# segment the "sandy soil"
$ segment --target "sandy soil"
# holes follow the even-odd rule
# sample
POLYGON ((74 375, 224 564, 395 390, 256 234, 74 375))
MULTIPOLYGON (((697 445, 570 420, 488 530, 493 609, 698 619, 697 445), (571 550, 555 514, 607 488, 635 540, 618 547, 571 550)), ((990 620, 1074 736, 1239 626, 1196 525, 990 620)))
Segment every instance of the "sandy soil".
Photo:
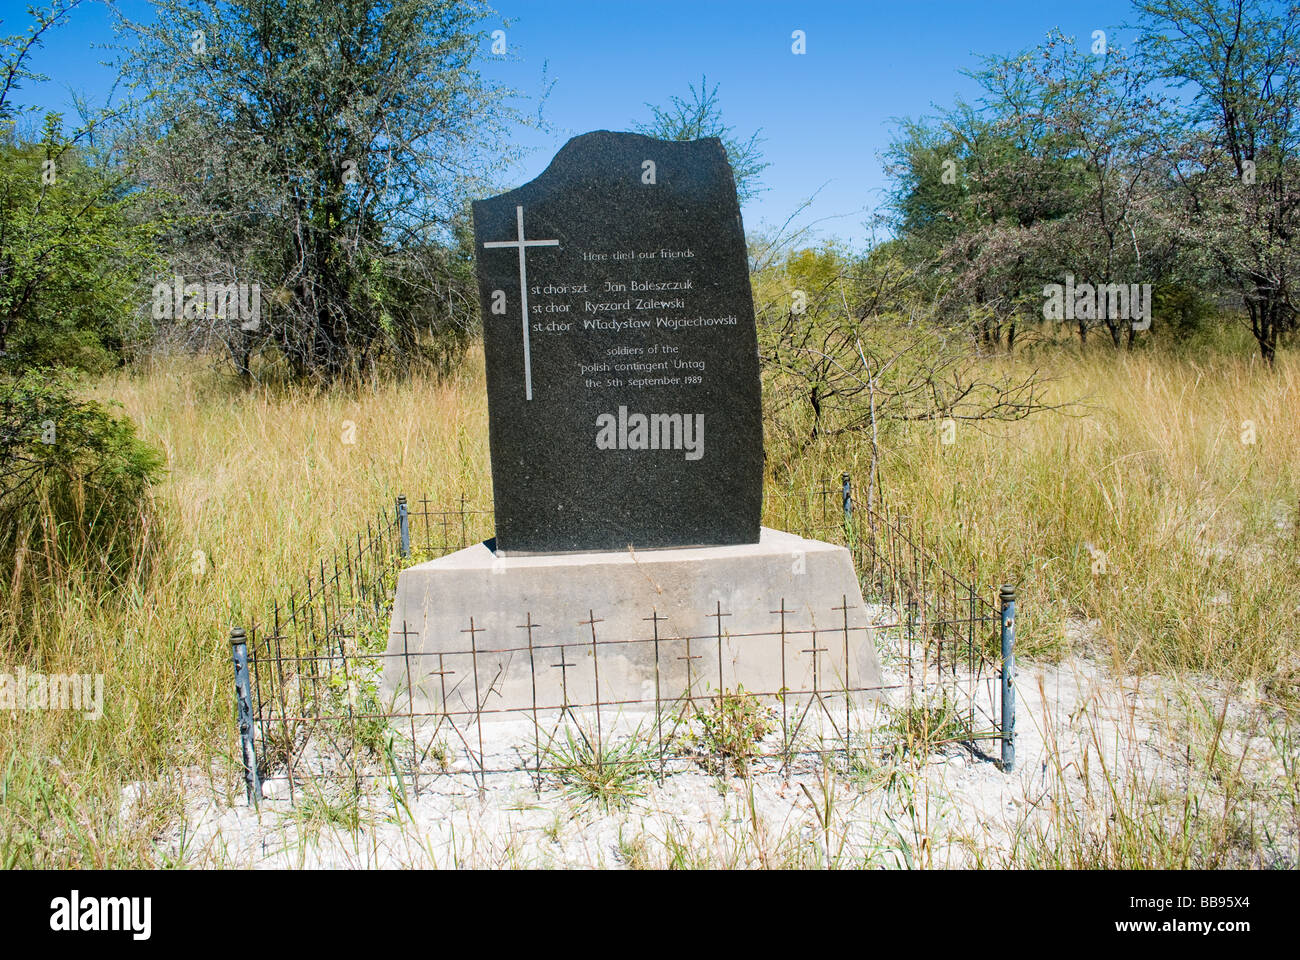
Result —
MULTIPOLYGON (((1174 811, 1191 798, 1206 799, 1198 765, 1230 693, 1218 751, 1255 779, 1295 788, 1294 771, 1262 732, 1252 691, 1227 691, 1203 680, 1118 677, 1094 661, 1076 658, 1054 665, 1020 666, 1015 771, 1006 774, 993 758, 958 744, 945 744, 916 757, 894 750, 848 770, 829 771, 813 756, 784 771, 775 763, 758 762, 747 776, 717 776, 690 762, 661 781, 643 781, 644 795, 609 809, 568 796, 560 783, 544 782, 539 790, 526 772, 487 776, 480 787, 464 758, 452 758, 450 773, 413 783, 375 780, 354 809, 302 795, 292 805, 283 784, 267 786, 266 798, 254 809, 239 790, 213 789, 209 778, 193 778, 185 803, 184 823, 160 844, 169 857, 198 865, 269 867, 524 867, 607 868, 634 866, 958 867, 1003 865, 1016 847, 1058 831, 1064 809, 1083 835, 1102 834, 1116 802, 1165 798, 1174 811)), ((1258 811, 1271 825, 1278 865, 1296 865, 1297 833, 1293 806, 1280 794, 1258 811)), ((507 765, 520 748, 520 729, 484 725, 489 764, 507 765)))

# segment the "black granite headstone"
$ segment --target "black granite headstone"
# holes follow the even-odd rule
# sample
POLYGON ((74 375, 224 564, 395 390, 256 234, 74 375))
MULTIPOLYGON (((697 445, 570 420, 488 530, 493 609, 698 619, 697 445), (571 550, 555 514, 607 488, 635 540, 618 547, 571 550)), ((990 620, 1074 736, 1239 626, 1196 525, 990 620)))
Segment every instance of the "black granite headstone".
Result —
POLYGON ((571 139, 538 178, 514 191, 473 204, 477 268, 484 328, 497 548, 503 551, 548 552, 757 543, 762 496, 763 452, 757 343, 744 233, 731 170, 719 139, 677 142, 601 130, 571 139))

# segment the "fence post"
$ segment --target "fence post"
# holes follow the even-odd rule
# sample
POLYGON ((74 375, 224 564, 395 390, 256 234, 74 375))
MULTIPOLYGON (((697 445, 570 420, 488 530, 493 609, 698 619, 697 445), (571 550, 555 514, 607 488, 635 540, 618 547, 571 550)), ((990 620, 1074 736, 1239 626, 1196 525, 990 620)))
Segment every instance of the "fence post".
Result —
POLYGON ((261 788, 253 737, 253 717, 246 633, 240 626, 231 629, 230 638, 235 676, 235 687, 239 732, 245 780, 249 803, 256 806, 260 800, 261 788))
POLYGON ((410 559, 410 538, 407 499, 403 493, 397 497, 397 515, 400 538, 400 553, 403 559, 410 559))
POLYGON ((850 474, 846 472, 842 474, 842 501, 845 525, 847 529, 851 529, 853 508, 852 503, 852 484, 850 474))
POLYGON ((1000 591, 1001 611, 1001 647, 1002 659, 1001 682, 1001 755, 1003 772, 1011 772, 1015 767, 1015 693, 1014 689, 1015 669, 1015 586, 1003 584, 1000 591))

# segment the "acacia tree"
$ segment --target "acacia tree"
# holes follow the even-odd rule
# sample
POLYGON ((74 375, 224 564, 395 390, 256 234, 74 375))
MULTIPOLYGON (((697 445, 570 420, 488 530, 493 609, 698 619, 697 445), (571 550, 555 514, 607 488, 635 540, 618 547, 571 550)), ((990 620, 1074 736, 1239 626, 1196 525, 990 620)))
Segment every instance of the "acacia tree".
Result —
POLYGON ((744 140, 723 121, 717 83, 710 88, 704 76, 698 87, 690 83, 688 97, 672 96, 666 106, 646 105, 653 115, 650 121, 636 124, 636 132, 659 139, 680 141, 717 137, 721 140, 733 172, 739 202, 744 203, 761 192, 760 175, 770 165, 763 160, 760 146, 762 142, 757 131, 744 140))
POLYGON ((1281 335, 1297 330, 1297 277, 1300 273, 1300 254, 1292 244, 1300 225, 1300 5, 1262 0, 1146 0, 1137 4, 1143 22, 1142 49, 1155 75, 1191 94, 1163 139, 1171 159, 1168 172, 1179 214, 1171 224, 1193 244, 1208 251, 1228 284, 1240 295, 1263 360, 1273 362, 1281 335))
POLYGON ((455 357, 476 317, 465 217, 467 199, 486 190, 486 179, 509 159, 501 146, 503 129, 514 116, 504 90, 483 78, 474 65, 485 39, 480 27, 489 8, 462 0, 161 0, 152 24, 121 24, 137 41, 125 65, 134 88, 148 93, 131 135, 145 181, 168 196, 163 208, 177 226, 170 236, 171 274, 211 281, 260 283, 264 308, 255 329, 237 317, 181 318, 185 332, 216 332, 245 376, 258 352, 283 359, 294 376, 324 382, 367 375, 379 365, 455 357))
POLYGON ((1009 58, 986 57, 983 69, 973 74, 986 92, 978 106, 961 101, 932 120, 905 122, 887 154, 887 172, 896 184, 891 194, 893 224, 909 254, 929 259, 936 280, 931 289, 945 314, 965 314, 977 339, 985 343, 1014 343, 1018 320, 1031 319, 1040 305, 1042 277, 1056 273, 1055 254, 1054 240, 1060 224, 1077 206, 1078 169, 1034 106, 1039 100, 1032 53, 1009 58))
MULTIPOLYGON (((1158 207, 1153 174, 1159 153, 1154 130, 1165 105, 1152 91, 1141 64, 1121 50, 1107 46, 1100 54, 1081 49, 1057 31, 1049 36, 1034 74, 1039 101, 1031 108, 1034 120, 1049 129, 1072 169, 1073 207, 1052 233, 1059 266, 1074 271, 1096 284, 1129 284, 1153 281, 1159 261, 1147 251, 1160 247, 1154 209, 1158 207)), ((1132 345, 1137 325, 1128 317, 1117 317, 1098 309, 1099 316, 1075 319, 1082 341, 1090 327, 1103 327, 1115 346, 1132 345)))
MULTIPOLYGON (((1157 183, 1153 118, 1162 110, 1139 63, 1113 47, 1096 56, 1055 30, 1038 49, 1009 57, 989 56, 973 75, 984 91, 977 107, 961 102, 932 122, 905 123, 890 150, 888 170, 896 184, 892 197, 896 226, 910 245, 934 259, 937 273, 953 278, 945 290, 945 308, 968 311, 980 339, 1013 345, 1018 323, 1041 321, 1042 287, 1070 272, 1097 284, 1145 282, 1167 267, 1168 252, 1154 212, 1157 183)), ((1133 325, 1108 313, 1074 320, 1081 343, 1096 327, 1107 329, 1115 346, 1133 343, 1133 325)))

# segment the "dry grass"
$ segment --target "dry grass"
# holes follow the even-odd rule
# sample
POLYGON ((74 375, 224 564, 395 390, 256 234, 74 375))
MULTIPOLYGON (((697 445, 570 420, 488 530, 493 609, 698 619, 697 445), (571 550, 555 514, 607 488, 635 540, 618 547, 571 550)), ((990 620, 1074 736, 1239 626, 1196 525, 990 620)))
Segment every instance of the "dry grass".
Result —
MULTIPOLYGON (((242 391, 193 361, 172 360, 102 381, 96 392, 120 402, 167 458, 169 475, 158 491, 170 554, 163 573, 112 602, 90 606, 73 584, 62 585, 32 636, 1 636, 0 670, 16 668, 19 649, 36 650, 32 671, 105 674, 105 715, 97 722, 69 713, 0 713, 0 864, 114 866, 158 862, 153 841, 177 807, 170 774, 187 765, 233 785, 227 628, 246 622, 318 557, 399 492, 489 502, 490 485, 481 354, 475 353, 457 378, 382 384, 362 392, 242 391), (129 824, 117 816, 121 784, 138 780, 162 781, 129 824), (346 443, 348 422, 355 424, 355 444, 346 443)), ((1293 703, 1300 680, 1300 538, 1296 528, 1300 481, 1300 358, 1285 354, 1274 371, 1235 357, 1195 363, 1154 355, 1098 355, 1068 367, 1054 388, 1060 398, 1081 400, 1087 408, 985 431, 959 424, 953 445, 941 445, 936 425, 915 426, 887 435, 884 481, 892 503, 906 505, 956 570, 977 564, 983 583, 1014 580, 1021 585, 1025 646, 1043 656, 1065 650, 1075 619, 1099 619, 1100 650, 1121 670, 1194 671, 1257 683, 1263 697, 1293 703), (1255 443, 1241 442, 1246 420, 1255 423, 1255 443)), ((807 453, 769 449, 770 486, 775 491, 816 483, 845 469, 866 472, 867 444, 849 441, 807 453)), ((774 526, 795 525, 774 498, 765 521, 774 526)))
MULTIPOLYGON (((1099 650, 1121 668, 1204 672, 1226 678, 1254 678, 1279 697, 1294 699, 1300 692, 1300 528, 1300 358, 1288 354, 1270 371, 1251 359, 1224 358, 1195 363, 1155 355, 1117 356, 1099 354, 1065 369, 1054 389, 1057 399, 1080 401, 1076 410, 1010 425, 957 425, 955 443, 943 445, 937 425, 923 424, 896 431, 884 445, 883 485, 891 501, 921 521, 931 546, 958 572, 976 563, 984 583, 1017 582, 1027 617, 1019 634, 1037 655, 1061 653, 1068 644, 1070 620, 1101 620, 1099 650), (1254 423, 1254 443, 1242 443, 1245 420, 1254 423)), ((777 484, 804 485, 845 465, 865 474, 869 456, 864 444, 850 444, 816 457, 774 456, 777 484)))

